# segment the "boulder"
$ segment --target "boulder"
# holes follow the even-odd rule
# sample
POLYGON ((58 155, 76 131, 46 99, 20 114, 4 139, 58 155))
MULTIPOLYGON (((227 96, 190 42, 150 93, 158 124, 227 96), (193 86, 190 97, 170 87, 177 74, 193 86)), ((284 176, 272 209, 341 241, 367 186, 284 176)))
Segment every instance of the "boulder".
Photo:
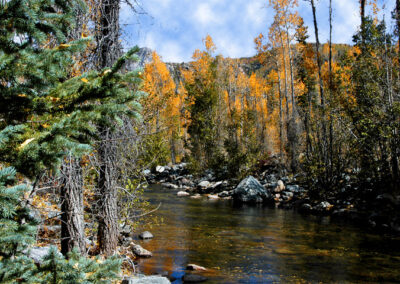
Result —
POLYGON ((217 182, 212 184, 211 187, 214 193, 215 192, 219 192, 223 190, 228 187, 229 184, 228 181, 219 181, 217 182))
POLYGON ((301 191, 301 189, 299 185, 287 185, 285 189, 285 190, 293 193, 297 193, 301 191))
POLYGON ((187 192, 183 191, 179 191, 178 193, 177 191, 177 196, 180 197, 185 197, 191 195, 187 192))
POLYGON ((201 271, 205 271, 208 270, 204 267, 194 264, 188 264, 186 268, 188 270, 201 271))
POLYGON ((165 171, 165 167, 161 166, 157 166, 155 170, 156 170, 157 173, 163 173, 165 171))
POLYGON ((330 209, 334 206, 329 203, 330 202, 325 201, 323 201, 321 202, 314 207, 315 210, 319 212, 326 212, 330 210, 330 209))
MULTIPOLYGON (((47 247, 35 247, 31 248, 26 251, 25 250, 25 254, 35 262, 35 264, 41 264, 43 260, 43 259, 49 252, 51 247, 49 246, 45 246, 47 247)), ((61 257, 61 253, 57 251, 57 252, 61 257)))
POLYGON ((186 178, 182 178, 181 180, 180 178, 180 182, 182 186, 194 187, 194 183, 186 178))
POLYGON ((277 180, 279 181, 275 184, 274 191, 275 193, 279 193, 283 191, 284 189, 285 191, 285 186, 282 180, 277 180))
POLYGON ((301 205, 299 209, 299 212, 302 213, 310 213, 312 210, 313 209, 311 205, 307 203, 305 203, 301 205))
POLYGON ((223 198, 230 197, 232 193, 227 191, 222 191, 224 192, 221 192, 217 195, 221 198, 223 198))
POLYGON ((139 234, 139 238, 144 240, 146 239, 150 239, 154 238, 153 234, 152 233, 148 231, 145 231, 139 234))
POLYGON ((274 174, 265 175, 266 173, 265 171, 263 174, 265 177, 265 181, 268 183, 276 183, 278 180, 274 174))
POLYGON ((139 275, 139 276, 135 278, 127 277, 120 283, 122 284, 168 284, 172 283, 165 277, 159 276, 149 276, 139 275))
POLYGON ((164 183, 160 185, 163 185, 161 186, 168 188, 173 189, 177 189, 180 187, 176 185, 171 183, 164 183))
POLYGON ((151 173, 151 171, 147 169, 146 169, 142 171, 142 174, 145 176, 149 176, 151 173))
POLYGON ((183 283, 198 283, 207 281, 207 278, 203 276, 195 274, 185 274, 182 279, 183 281, 183 283))
POLYGON ((129 225, 125 225, 121 224, 119 230, 120 234, 124 235, 125 236, 129 236, 131 234, 132 230, 131 226, 129 225))
POLYGON ((286 191, 282 193, 283 195, 284 196, 285 196, 290 199, 293 198, 294 194, 295 193, 288 191, 286 191))
POLYGON ((136 256, 145 258, 152 257, 152 253, 149 251, 145 249, 139 245, 133 243, 132 242, 130 247, 132 251, 136 256))
POLYGON ((259 181, 252 176, 249 176, 240 182, 238 186, 233 190, 233 199, 238 202, 247 203, 255 203, 270 202, 273 198, 269 192, 261 185, 259 181))
POLYGON ((199 183, 198 186, 199 188, 203 189, 207 189, 211 185, 209 181, 203 181, 199 183))

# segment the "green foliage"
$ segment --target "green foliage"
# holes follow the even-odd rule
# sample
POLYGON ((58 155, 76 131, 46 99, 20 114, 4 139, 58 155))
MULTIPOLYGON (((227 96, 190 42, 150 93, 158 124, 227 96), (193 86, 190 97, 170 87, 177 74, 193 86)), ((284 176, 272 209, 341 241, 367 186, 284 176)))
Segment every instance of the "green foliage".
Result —
POLYGON ((397 126, 393 106, 390 102, 390 88, 386 85, 388 84, 387 71, 389 58, 395 56, 395 53, 381 52, 385 50, 389 50, 392 43, 391 37, 386 32, 386 27, 384 22, 375 24, 372 18, 366 18, 364 28, 354 36, 355 45, 362 51, 356 56, 356 60, 352 64, 352 81, 354 85, 355 95, 357 103, 357 108, 350 109, 349 115, 352 119, 357 138, 352 142, 357 145, 356 158, 359 162, 361 172, 359 177, 362 181, 371 178, 378 180, 389 178, 390 174, 389 155, 391 151, 390 141, 397 126))
POLYGON ((34 242, 34 236, 36 232, 35 221, 29 214, 29 211, 20 204, 21 197, 29 188, 25 185, 15 185, 16 181, 16 170, 9 166, 8 168, 0 169, 0 255, 6 258, 10 258, 16 255, 26 248, 30 244, 34 242))
POLYGON ((68 260, 56 250, 53 246, 50 250, 48 255, 44 257, 43 262, 37 270, 35 274, 36 281, 34 283, 83 283, 111 283, 111 280, 119 278, 120 267, 123 262, 118 257, 114 256, 102 261, 98 258, 92 259, 84 258, 79 255, 78 251, 75 250, 68 254, 68 260))
POLYGON ((190 123, 187 131, 190 136, 189 147, 193 160, 199 166, 194 166, 194 168, 209 168, 212 159, 218 151, 217 123, 215 113, 218 101, 218 91, 215 80, 216 64, 215 58, 210 61, 212 62, 207 66, 207 77, 203 77, 195 73, 195 78, 193 83, 186 83, 187 97, 187 101, 192 101, 195 103, 189 105, 190 123))
POLYGON ((141 150, 141 154, 139 157, 139 167, 148 168, 154 170, 157 165, 163 165, 167 164, 170 159, 171 154, 170 149, 168 142, 165 137, 165 133, 161 132, 144 137, 143 145, 141 150))
POLYGON ((69 254, 67 259, 53 246, 47 255, 44 257, 40 266, 36 266, 32 260, 26 256, 20 256, 10 259, 11 258, 3 259, 0 263, 0 279, 1 283, 14 283, 18 282, 31 283, 45 283, 64 284, 68 283, 72 284, 79 283, 109 283, 119 278, 120 268, 122 260, 116 256, 103 260, 97 257, 92 259, 81 257, 78 251, 74 250, 69 254))
POLYGON ((91 142, 96 136, 95 124, 111 125, 113 121, 121 121, 119 116, 126 115, 138 118, 140 107, 138 100, 141 95, 137 88, 141 81, 138 71, 121 73, 124 63, 129 59, 136 59, 137 47, 132 49, 116 62, 112 68, 96 72, 91 72, 67 80, 74 62, 74 55, 85 47, 89 39, 67 42, 68 32, 74 24, 74 7, 83 5, 76 1, 26 1, 14 0, 6 3, 0 11, 0 61, 7 64, 0 64, 0 135, 7 139, 6 146, 0 148, 1 161, 14 165, 18 171, 29 177, 35 177, 43 170, 49 168, 56 169, 67 151, 72 151, 77 157, 89 151, 91 142), (45 44, 51 47, 44 48, 45 44))

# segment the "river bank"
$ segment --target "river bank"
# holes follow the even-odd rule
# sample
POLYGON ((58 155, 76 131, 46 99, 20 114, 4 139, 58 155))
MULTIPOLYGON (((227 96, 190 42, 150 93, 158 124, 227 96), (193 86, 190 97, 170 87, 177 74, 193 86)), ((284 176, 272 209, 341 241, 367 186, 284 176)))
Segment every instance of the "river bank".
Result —
POLYGON ((233 199, 235 204, 246 203, 262 203, 268 206, 289 210, 294 210, 300 213, 321 216, 330 216, 335 219, 351 222, 368 229, 381 233, 400 234, 400 195, 396 196, 387 193, 383 190, 361 189, 359 185, 353 181, 350 175, 343 175, 341 189, 323 199, 313 197, 308 188, 302 184, 297 176, 281 174, 285 172, 279 164, 275 163, 266 166, 260 171, 252 173, 254 175, 241 180, 218 180, 212 171, 208 170, 202 175, 196 177, 190 174, 185 163, 169 166, 157 166, 153 171, 147 170, 143 172, 149 184, 159 184, 166 188, 174 189, 179 197, 198 198, 202 196, 215 200, 233 199), (249 182, 249 177, 251 185, 238 193, 239 182, 249 182), (254 185, 258 183, 261 186, 254 185))

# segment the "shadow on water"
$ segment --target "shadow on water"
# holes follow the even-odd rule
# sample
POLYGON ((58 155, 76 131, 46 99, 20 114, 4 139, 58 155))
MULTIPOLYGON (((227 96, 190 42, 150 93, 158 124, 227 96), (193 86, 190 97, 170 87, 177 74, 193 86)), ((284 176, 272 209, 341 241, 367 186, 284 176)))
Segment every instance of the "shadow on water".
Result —
POLYGON ((328 217, 301 216, 295 212, 259 206, 233 206, 232 202, 221 200, 196 199, 177 197, 175 192, 154 185, 145 194, 149 201, 154 204, 162 203, 162 207, 157 212, 158 216, 163 219, 163 223, 149 228, 156 238, 148 241, 140 241, 143 247, 153 252, 153 258, 140 260, 138 267, 142 273, 151 274, 173 273, 176 278, 181 278, 188 263, 193 263, 209 268, 203 275, 210 279, 208 283, 278 283, 341 282, 400 282, 400 238, 395 238, 370 234, 358 228, 344 224, 331 223, 328 217))

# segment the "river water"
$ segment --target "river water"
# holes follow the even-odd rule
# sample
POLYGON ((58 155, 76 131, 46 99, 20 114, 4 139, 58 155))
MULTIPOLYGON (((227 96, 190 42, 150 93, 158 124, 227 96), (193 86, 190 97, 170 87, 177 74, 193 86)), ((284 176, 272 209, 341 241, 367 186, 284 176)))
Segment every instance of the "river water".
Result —
MULTIPOLYGON (((155 206, 162 204, 156 214, 161 222, 157 222, 147 229, 153 233, 155 239, 138 242, 145 248, 153 252, 153 258, 139 260, 138 269, 144 274, 160 274, 168 272, 177 278, 183 276, 187 263, 192 263, 206 267, 208 271, 200 274, 209 278, 208 283, 365 283, 400 282, 400 238, 369 233, 359 228, 345 223, 331 222, 329 217, 302 216, 296 212, 259 206, 250 206, 234 207, 231 201, 223 200, 194 199, 186 197, 177 197, 176 192, 154 185, 145 193, 145 197, 155 206)), ((173 283, 182 283, 178 280, 173 283)))

